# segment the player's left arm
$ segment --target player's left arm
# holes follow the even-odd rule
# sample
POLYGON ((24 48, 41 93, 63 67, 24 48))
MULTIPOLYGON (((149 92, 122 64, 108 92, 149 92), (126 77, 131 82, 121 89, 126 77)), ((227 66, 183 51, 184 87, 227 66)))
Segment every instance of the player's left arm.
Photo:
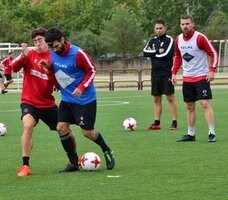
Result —
POLYGON ((210 61, 210 67, 209 65, 210 72, 215 72, 217 68, 218 62, 218 54, 217 52, 208 39, 205 35, 201 34, 200 34, 197 39, 197 44, 199 48, 199 49, 203 50, 208 54, 210 61))
POLYGON ((214 79, 214 74, 217 68, 218 62, 218 55, 215 49, 210 42, 206 36, 202 34, 200 34, 197 39, 197 44, 200 49, 205 51, 208 54, 210 62, 209 68, 209 72, 206 78, 208 82, 209 81, 213 81, 214 79))
POLYGON ((76 57, 76 63, 78 68, 82 69, 85 73, 85 74, 81 82, 78 87, 74 90, 73 95, 80 96, 86 88, 90 86, 93 82, 96 72, 96 68, 94 63, 92 59, 82 50, 80 49, 77 54, 76 57))

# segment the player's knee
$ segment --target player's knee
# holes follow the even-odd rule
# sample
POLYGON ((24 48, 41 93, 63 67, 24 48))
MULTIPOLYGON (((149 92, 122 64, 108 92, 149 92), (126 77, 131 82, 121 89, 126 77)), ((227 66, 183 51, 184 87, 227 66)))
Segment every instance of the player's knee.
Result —
POLYGON ((59 123, 58 122, 56 129, 57 131, 60 135, 63 134, 70 132, 70 131, 69 127, 63 124, 59 123))
POLYGON ((94 130, 88 130, 82 129, 82 132, 84 136, 85 137, 90 139, 93 140, 96 138, 96 134, 94 130))

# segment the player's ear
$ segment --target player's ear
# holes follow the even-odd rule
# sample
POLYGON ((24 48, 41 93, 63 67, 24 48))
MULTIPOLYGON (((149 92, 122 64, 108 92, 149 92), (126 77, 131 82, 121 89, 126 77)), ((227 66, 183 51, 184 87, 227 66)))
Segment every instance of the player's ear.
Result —
POLYGON ((64 43, 65 39, 66 38, 62 37, 61 38, 60 42, 63 43, 64 43))

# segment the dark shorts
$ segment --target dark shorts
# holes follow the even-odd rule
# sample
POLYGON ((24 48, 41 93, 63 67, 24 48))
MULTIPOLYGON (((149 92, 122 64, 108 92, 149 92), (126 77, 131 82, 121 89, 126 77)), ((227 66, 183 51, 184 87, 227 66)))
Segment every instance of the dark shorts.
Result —
POLYGON ((96 118, 96 110, 97 106, 96 104, 96 100, 92 102, 84 105, 80 105, 72 103, 61 101, 59 106, 58 119, 59 122, 68 122, 72 124, 75 124, 83 129, 88 130, 93 130, 96 118))
POLYGON ((182 90, 184 102, 194 102, 198 100, 205 99, 212 99, 212 92, 210 86, 210 82, 209 82, 206 80, 202 80, 197 82, 191 83, 187 82, 183 82, 183 85, 182 90))
POLYGON ((4 76, 5 76, 7 81, 13 80, 12 79, 12 75, 10 74, 4 74, 4 76))
POLYGON ((45 108, 43 109, 34 107, 34 106, 27 104, 21 104, 21 109, 22 113, 21 120, 25 114, 30 114, 35 118, 36 122, 37 125, 39 121, 39 119, 43 121, 50 129, 51 130, 56 130, 57 122, 58 110, 57 106, 52 108, 45 108))
POLYGON ((165 95, 170 95, 174 94, 174 87, 171 81, 171 77, 163 76, 159 77, 153 76, 151 82, 152 86, 151 87, 151 95, 155 96, 159 96, 164 94, 165 95))

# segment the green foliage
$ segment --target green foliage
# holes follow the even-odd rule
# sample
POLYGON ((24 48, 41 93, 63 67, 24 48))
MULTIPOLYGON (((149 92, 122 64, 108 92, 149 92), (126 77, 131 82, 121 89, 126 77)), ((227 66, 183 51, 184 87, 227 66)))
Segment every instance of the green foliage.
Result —
POLYGON ((84 49, 87 53, 95 59, 106 53, 105 48, 105 41, 102 41, 100 37, 91 31, 87 29, 86 30, 79 32, 71 33, 71 34, 68 39, 74 44, 78 45, 79 46, 84 49))
POLYGON ((227 18, 228 20, 228 13, 226 16, 223 12, 219 11, 214 13, 210 16, 210 18, 208 24, 209 25, 205 27, 204 32, 208 37, 210 39, 215 39, 213 38, 219 39, 223 39, 228 37, 228 23, 227 18), (218 29, 219 31, 214 31, 218 29))
POLYGON ((104 30, 101 35, 101 36, 104 40, 108 42, 107 53, 115 53, 118 55, 120 55, 125 58, 130 56, 134 56, 138 54, 142 48, 143 42, 143 38, 144 38, 142 29, 138 22, 137 22, 136 18, 134 14, 130 14, 128 10, 124 8, 120 8, 115 11, 112 16, 111 20, 106 21, 104 26, 104 30))
POLYGON ((228 34, 227 21, 228 16, 227 12, 228 8, 228 1, 220 0, 163 0, 105 0, 40 0, 0 0, 0 42, 14 42, 18 43, 31 41, 30 34, 32 29, 42 26, 48 28, 52 26, 56 26, 62 29, 66 37, 73 39, 75 34, 80 36, 81 44, 85 45, 86 49, 95 57, 100 56, 106 49, 107 53, 113 53, 125 56, 130 56, 137 55, 142 47, 142 41, 148 38, 149 35, 153 34, 153 24, 156 19, 161 18, 165 20, 168 28, 168 34, 174 37, 180 33, 179 23, 181 14, 189 13, 193 15, 197 30, 208 33, 210 38, 219 39, 226 39, 228 34), (95 41, 90 41, 86 42, 86 38, 91 38, 91 35, 95 41), (84 37, 82 33, 86 33, 84 37))

